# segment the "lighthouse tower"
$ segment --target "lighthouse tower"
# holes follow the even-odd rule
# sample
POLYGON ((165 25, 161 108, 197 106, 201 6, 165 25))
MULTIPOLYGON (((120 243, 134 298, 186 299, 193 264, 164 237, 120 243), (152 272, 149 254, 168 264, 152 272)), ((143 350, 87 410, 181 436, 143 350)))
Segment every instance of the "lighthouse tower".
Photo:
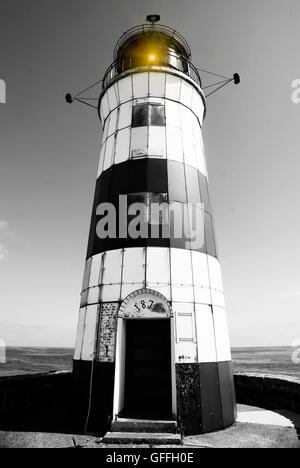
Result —
POLYGON ((198 72, 191 62, 190 48, 184 38, 172 28, 156 24, 157 19, 154 14, 149 23, 130 29, 118 41, 114 51, 114 60, 104 76, 98 109, 103 133, 81 299, 73 372, 83 419, 87 429, 103 431, 120 418, 176 421, 181 430, 189 434, 218 430, 235 423, 235 396, 222 281, 216 246, 211 208, 208 191, 208 179, 202 139, 202 127, 207 107, 198 72))

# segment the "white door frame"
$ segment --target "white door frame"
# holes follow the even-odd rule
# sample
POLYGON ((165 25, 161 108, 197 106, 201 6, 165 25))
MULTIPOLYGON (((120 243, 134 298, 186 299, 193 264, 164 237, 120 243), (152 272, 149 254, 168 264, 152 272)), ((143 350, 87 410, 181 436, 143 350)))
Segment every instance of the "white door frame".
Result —
MULTIPOLYGON (((126 352, 126 323, 129 318, 118 317, 117 328, 116 351, 115 373, 114 384, 113 413, 113 420, 117 419, 124 406, 125 388, 125 374, 126 352)), ((170 321, 170 334, 171 356, 171 383, 172 405, 172 416, 176 421, 177 415, 176 392, 176 382, 175 359, 175 324, 174 317, 172 316, 162 319, 170 321)), ((148 319, 156 320, 156 318, 149 317, 148 319)), ((143 318, 139 319, 143 321, 143 318)))

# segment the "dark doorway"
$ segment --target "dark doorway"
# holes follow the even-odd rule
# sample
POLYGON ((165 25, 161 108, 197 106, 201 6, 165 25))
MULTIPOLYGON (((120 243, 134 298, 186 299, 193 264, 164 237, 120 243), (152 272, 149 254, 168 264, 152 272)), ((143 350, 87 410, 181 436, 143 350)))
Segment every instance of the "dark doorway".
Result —
POLYGON ((164 419, 171 418, 172 414, 171 366, 171 350, 170 321, 156 319, 150 320, 144 319, 134 320, 126 320, 126 352, 125 383, 125 400, 124 409, 122 413, 123 417, 142 419, 164 419))

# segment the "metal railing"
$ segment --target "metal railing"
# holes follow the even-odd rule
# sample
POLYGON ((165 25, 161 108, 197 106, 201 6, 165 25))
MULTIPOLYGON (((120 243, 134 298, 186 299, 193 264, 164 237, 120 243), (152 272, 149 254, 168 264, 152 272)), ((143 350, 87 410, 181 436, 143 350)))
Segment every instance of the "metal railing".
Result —
POLYGON ((104 88, 117 76, 126 71, 129 71, 136 68, 143 67, 149 68, 154 67, 165 67, 179 71, 187 75, 192 79, 201 87, 201 79, 199 73, 197 69, 187 58, 180 54, 176 53, 168 52, 163 58, 158 59, 153 63, 149 64, 145 63, 141 63, 141 61, 135 57, 122 57, 116 60, 109 66, 104 75, 102 87, 104 88))

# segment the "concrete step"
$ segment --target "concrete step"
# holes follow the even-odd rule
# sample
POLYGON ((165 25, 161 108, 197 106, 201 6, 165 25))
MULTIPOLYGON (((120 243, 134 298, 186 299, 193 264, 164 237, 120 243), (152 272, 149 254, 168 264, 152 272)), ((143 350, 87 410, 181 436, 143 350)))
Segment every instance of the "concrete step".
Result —
POLYGON ((155 433, 176 433, 177 429, 177 421, 168 420, 170 421, 162 420, 149 420, 135 419, 123 418, 119 418, 111 423, 111 432, 126 432, 155 433))
POLYGON ((107 444, 121 444, 126 445, 131 444, 162 445, 181 445, 181 437, 179 434, 161 433, 123 432, 107 432, 102 441, 102 443, 107 444))

